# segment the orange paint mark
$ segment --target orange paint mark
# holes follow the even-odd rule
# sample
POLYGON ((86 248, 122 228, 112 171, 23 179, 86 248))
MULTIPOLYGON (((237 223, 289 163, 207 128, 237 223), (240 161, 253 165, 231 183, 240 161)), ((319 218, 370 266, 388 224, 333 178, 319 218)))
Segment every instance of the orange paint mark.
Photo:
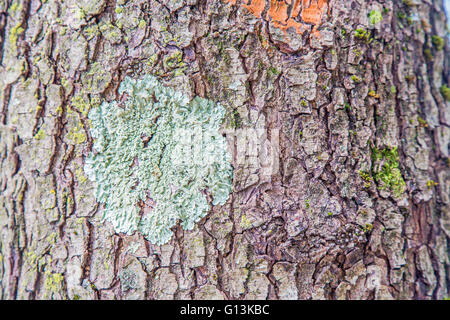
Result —
MULTIPOLYGON (((243 6, 255 16, 258 18, 261 18, 261 16, 265 8, 266 2, 265 4, 265 0, 252 0, 250 4, 243 4, 243 6)), ((233 0, 235 1, 237 0, 233 0)))
POLYGON ((273 21, 277 23, 286 23, 289 17, 287 12, 288 8, 288 5, 283 1, 274 0, 270 0, 270 7, 267 13, 267 14, 271 19, 273 21))
MULTIPOLYGON (((318 29, 324 15, 329 9, 328 4, 328 0, 241 0, 239 3, 257 18, 262 18, 267 21, 271 22, 273 26, 283 31, 287 42, 289 42, 287 33, 288 29, 294 29, 297 34, 301 35, 310 28, 308 25, 312 25, 314 26, 311 32, 311 37, 315 37, 320 38, 320 33, 318 29), (264 17, 263 13, 267 6, 268 10, 264 17)), ((221 0, 228 3, 236 6, 237 0, 221 0)))
POLYGON ((291 16, 292 18, 296 18, 300 12, 302 5, 301 7, 300 2, 303 0, 295 0, 294 2, 292 11, 291 16))
POLYGON ((328 7, 328 1, 324 0, 303 0, 303 4, 304 8, 302 12, 302 20, 307 23, 316 25, 320 24, 323 14, 327 11, 328 7))
MULTIPOLYGON (((311 24, 316 26, 320 24, 323 16, 328 11, 328 0, 242 0, 240 4, 256 17, 261 18, 266 7, 268 4, 268 11, 264 19, 273 23, 274 26, 286 32, 290 28, 294 28, 298 34, 302 34, 307 29, 306 25, 302 23, 311 24), (300 15, 302 21, 297 21, 300 15)), ((237 0, 222 0, 225 2, 236 6, 237 0)))
POLYGON ((267 13, 266 20, 271 21, 275 27, 281 29, 286 35, 288 29, 291 28, 295 29, 296 33, 301 34, 307 29, 303 24, 293 19, 297 17, 300 8, 299 3, 300 5, 300 0, 294 0, 294 4, 291 0, 287 0, 287 2, 276 0, 270 0, 270 5, 269 9, 267 13), (289 14, 289 10, 291 7, 291 14, 289 14))

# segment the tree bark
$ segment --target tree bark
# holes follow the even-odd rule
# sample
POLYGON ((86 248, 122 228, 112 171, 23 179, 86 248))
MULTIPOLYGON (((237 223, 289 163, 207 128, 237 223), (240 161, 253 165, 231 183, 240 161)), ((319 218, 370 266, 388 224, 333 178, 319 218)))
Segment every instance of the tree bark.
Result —
POLYGON ((323 1, 122 0, 112 1, 0 0, 0 299, 442 299, 449 296, 450 284, 449 244, 450 230, 450 102, 445 98, 445 85, 450 86, 450 63, 446 18, 441 0, 384 1, 335 0, 323 1), (117 89, 126 75, 136 78, 148 73, 191 97, 202 96, 220 103, 228 110, 227 133, 233 158, 233 191, 226 205, 216 206, 189 232, 178 225, 169 244, 155 246, 137 232, 131 235, 116 233, 110 223, 101 219, 102 205, 96 202, 93 183, 83 173, 84 158, 92 151, 93 140, 89 130, 88 111, 102 102, 119 99, 117 89), (257 132, 258 141, 250 147, 242 132, 257 132))

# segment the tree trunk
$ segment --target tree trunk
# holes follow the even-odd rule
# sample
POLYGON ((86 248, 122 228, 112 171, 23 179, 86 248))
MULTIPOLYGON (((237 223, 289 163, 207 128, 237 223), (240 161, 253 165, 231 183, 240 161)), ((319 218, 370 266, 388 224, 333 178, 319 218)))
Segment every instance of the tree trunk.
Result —
POLYGON ((447 25, 442 0, 380 1, 339 0, 227 0, 96 0, 0 0, 0 231, 0 298, 7 299, 442 299, 449 296, 450 284, 449 242, 450 238, 450 94, 446 88, 450 82, 447 25), (109 221, 102 221, 103 204, 96 201, 95 186, 82 169, 94 143, 87 113, 104 101, 119 100, 118 87, 126 75, 136 79, 150 73, 165 85, 192 97, 199 96, 218 102, 227 109, 226 133, 233 159, 233 191, 225 205, 211 206, 210 212, 189 231, 178 224, 169 243, 155 246, 140 233, 126 234, 116 232, 109 221))

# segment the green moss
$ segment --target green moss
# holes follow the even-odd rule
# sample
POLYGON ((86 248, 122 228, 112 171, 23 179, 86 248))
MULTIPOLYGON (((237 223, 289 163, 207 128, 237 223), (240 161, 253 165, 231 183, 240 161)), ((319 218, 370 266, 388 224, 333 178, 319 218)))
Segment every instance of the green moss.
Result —
POLYGON ((366 224, 362 231, 365 233, 370 233, 373 229, 373 225, 371 224, 366 224))
POLYGON ((444 47, 445 43, 443 38, 439 36, 435 35, 433 35, 432 38, 432 42, 436 49, 438 50, 442 50, 444 47))
POLYGON ((437 183, 433 180, 428 180, 426 184, 428 188, 428 189, 432 189, 434 187, 438 185, 438 183, 437 183))
POLYGON ((432 62, 434 59, 434 57, 430 49, 428 48, 424 50, 424 53, 425 57, 428 62, 432 62))
POLYGON ((427 126, 428 128, 428 124, 426 120, 419 116, 418 115, 417 119, 420 125, 421 126, 426 128, 427 126))
POLYGON ((241 127, 242 123, 242 119, 238 111, 235 108, 228 118, 228 126, 234 129, 237 129, 241 127))
POLYGON ((274 67, 272 65, 270 68, 269 66, 268 72, 269 76, 274 76, 274 77, 278 76, 281 72, 274 67))
POLYGON ((360 57, 362 53, 361 50, 360 50, 356 48, 356 49, 353 50, 353 54, 354 52, 356 57, 360 57))
POLYGON ((383 19, 381 12, 377 10, 372 10, 369 14, 369 20, 371 24, 375 24, 381 22, 383 19))
POLYGON ((380 98, 379 94, 376 93, 376 91, 372 90, 371 89, 368 93, 368 95, 374 98, 378 99, 380 98))
POLYGON ((361 80, 358 76, 354 75, 352 75, 351 78, 352 81, 356 83, 362 82, 361 81, 361 80))
POLYGON ((231 58, 228 52, 224 51, 222 55, 223 59, 223 60, 228 67, 232 66, 231 65, 231 58))
POLYGON ((359 172, 360 176, 364 181, 365 182, 364 185, 365 188, 370 188, 372 180, 373 180, 371 176, 368 172, 360 170, 359 172))
POLYGON ((401 20, 404 19, 406 19, 407 16, 406 13, 405 13, 401 11, 397 12, 397 18, 401 20))
POLYGON ((443 96, 444 97, 446 101, 450 101, 450 89, 447 85, 443 84, 445 85, 441 86, 440 91, 443 96))
POLYGON ((359 28, 355 30, 354 35, 354 36, 356 39, 365 40, 366 43, 370 43, 373 41, 373 37, 372 39, 371 35, 370 31, 364 30, 366 29, 359 28))
POLYGON ((128 77, 121 83, 119 94, 127 93, 127 99, 120 107, 118 102, 105 103, 90 111, 89 118, 92 122, 91 134, 95 140, 94 145, 95 153, 91 153, 85 162, 84 170, 89 179, 96 183, 96 197, 99 202, 104 203, 103 218, 110 221, 117 232, 132 233, 138 229, 151 243, 163 244, 169 241, 172 235, 171 229, 180 219, 184 229, 192 229, 195 223, 207 214, 209 206, 203 191, 208 191, 212 197, 212 205, 225 204, 232 189, 232 176, 231 157, 227 150, 226 140, 218 131, 225 114, 225 109, 209 100, 197 97, 191 101, 181 93, 161 85, 155 77, 147 75, 141 80, 134 80, 128 77), (143 212, 137 204, 142 201, 150 201, 152 208, 143 212))
POLYGON ((401 172, 399 168, 399 158, 397 148, 395 147, 391 148, 387 147, 379 151, 376 147, 372 149, 372 173, 375 179, 378 184, 380 190, 391 190, 396 197, 399 197, 406 189, 406 185, 402 177, 401 172))

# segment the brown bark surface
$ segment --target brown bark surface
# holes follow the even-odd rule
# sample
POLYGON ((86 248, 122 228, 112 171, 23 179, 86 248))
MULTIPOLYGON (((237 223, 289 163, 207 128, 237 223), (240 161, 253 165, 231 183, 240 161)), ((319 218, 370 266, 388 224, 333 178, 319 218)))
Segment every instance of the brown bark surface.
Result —
POLYGON ((0 0, 0 299, 443 299, 450 295, 449 243, 450 231, 450 105, 441 88, 450 83, 450 64, 447 23, 442 0, 379 1, 341 0, 318 1, 137 0, 0 0), (221 103, 228 111, 228 125, 234 132, 254 130, 260 138, 250 149, 240 134, 233 135, 233 191, 226 205, 216 207, 189 232, 177 226, 170 243, 157 247, 138 234, 128 235, 116 233, 110 223, 101 221, 102 205, 95 202, 94 187, 83 172, 84 159, 93 149, 87 114, 101 102, 118 99, 117 86, 128 75, 137 78, 145 74, 154 74, 164 83, 192 97, 200 95, 221 103), (382 14, 381 21, 372 21, 374 11, 382 14))

